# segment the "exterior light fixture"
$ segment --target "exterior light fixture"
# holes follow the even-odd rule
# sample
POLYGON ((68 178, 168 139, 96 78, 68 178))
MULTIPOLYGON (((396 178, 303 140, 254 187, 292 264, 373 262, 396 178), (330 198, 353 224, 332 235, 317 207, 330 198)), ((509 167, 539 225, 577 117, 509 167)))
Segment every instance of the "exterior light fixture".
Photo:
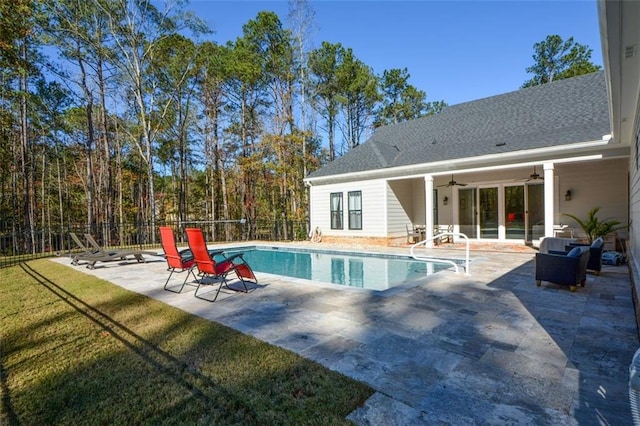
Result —
POLYGON ((447 205, 448 203, 448 198, 446 195, 443 199, 443 205, 447 205))
POLYGON ((571 201, 572 197, 572 193, 571 190, 567 190, 565 196, 565 201, 571 201))

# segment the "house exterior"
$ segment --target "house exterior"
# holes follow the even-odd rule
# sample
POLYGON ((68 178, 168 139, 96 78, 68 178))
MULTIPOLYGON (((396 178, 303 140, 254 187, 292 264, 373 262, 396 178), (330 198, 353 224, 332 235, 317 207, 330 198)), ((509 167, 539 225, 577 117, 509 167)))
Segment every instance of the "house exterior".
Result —
POLYGON ((612 136, 612 121, 616 117, 610 106, 609 73, 603 71, 448 107, 438 114, 380 128, 366 142, 310 175, 305 181, 310 188, 310 220, 312 229, 319 227, 325 240, 364 239, 390 243, 406 242, 408 227, 423 226, 426 230, 445 229, 463 233, 473 240, 529 244, 536 244, 542 237, 575 230, 575 236, 580 238, 581 230, 565 213, 584 217, 591 208, 601 206, 599 216, 628 223, 629 197, 630 144, 612 136))
POLYGON ((621 145, 629 147, 630 153, 627 166, 629 173, 628 207, 630 223, 629 229, 628 258, 634 284, 634 294, 637 317, 640 318, 640 303, 637 287, 640 282, 638 271, 638 260, 640 256, 640 178, 640 27, 640 2, 632 1, 609 1, 599 0, 597 4, 602 45, 605 75, 608 91, 608 100, 613 138, 621 145))

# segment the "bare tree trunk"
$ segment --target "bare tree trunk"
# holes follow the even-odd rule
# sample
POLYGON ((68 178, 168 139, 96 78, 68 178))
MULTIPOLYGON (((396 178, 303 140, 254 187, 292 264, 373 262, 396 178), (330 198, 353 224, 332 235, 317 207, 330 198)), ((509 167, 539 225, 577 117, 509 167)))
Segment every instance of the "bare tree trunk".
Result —
MULTIPOLYGON (((61 173, 59 153, 59 148, 56 142, 56 169, 58 189, 58 208, 60 231, 62 233, 64 230, 65 219, 64 217, 63 194, 63 181, 61 173)), ((61 245, 60 249, 64 251, 66 246, 64 244, 66 240, 61 234, 61 245)))
POLYGON ((87 224, 88 232, 95 232, 96 228, 95 201, 95 189, 94 176, 93 157, 94 135, 93 110, 93 96, 87 82, 87 75, 84 62, 81 58, 80 47, 78 44, 77 48, 78 58, 78 64, 81 74, 81 86, 85 97, 86 105, 85 109, 87 122, 87 137, 85 145, 86 173, 87 218, 87 224))
MULTIPOLYGON (((30 236, 28 243, 30 247, 25 247, 25 251, 35 252, 35 236, 33 210, 34 204, 32 203, 33 185, 33 170, 31 162, 31 156, 28 132, 27 107, 28 75, 25 69, 20 77, 21 93, 20 101, 21 123, 20 137, 21 141, 21 162, 23 203, 24 225, 25 230, 29 230, 30 236)), ((25 38, 21 47, 22 58, 27 64, 27 42, 25 38)))
POLYGON ((109 137, 108 122, 106 102, 106 93, 104 76, 103 71, 103 64, 102 60, 98 59, 97 68, 97 76, 100 95, 101 114, 101 122, 102 144, 104 160, 104 204, 105 222, 109 224, 110 229, 115 229, 114 203, 115 197, 113 179, 113 171, 111 157, 111 143, 109 137))

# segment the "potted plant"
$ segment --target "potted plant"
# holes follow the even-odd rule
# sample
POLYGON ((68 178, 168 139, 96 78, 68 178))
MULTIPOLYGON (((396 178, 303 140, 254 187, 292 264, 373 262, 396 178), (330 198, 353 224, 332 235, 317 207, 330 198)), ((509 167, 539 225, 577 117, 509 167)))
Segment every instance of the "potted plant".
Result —
POLYGON ((568 216, 577 222, 586 234, 589 244, 599 237, 603 237, 616 230, 624 228, 619 221, 607 219, 608 220, 601 220, 597 217, 597 213, 601 207, 594 207, 588 212, 586 220, 583 220, 572 214, 564 214, 564 216, 568 216))

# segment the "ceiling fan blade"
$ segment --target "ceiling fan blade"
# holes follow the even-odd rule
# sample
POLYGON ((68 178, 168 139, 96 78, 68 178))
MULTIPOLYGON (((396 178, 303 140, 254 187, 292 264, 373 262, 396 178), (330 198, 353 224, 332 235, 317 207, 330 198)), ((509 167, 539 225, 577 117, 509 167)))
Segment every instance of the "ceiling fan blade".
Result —
POLYGON ((465 183, 457 183, 457 185, 462 186, 467 186, 467 184, 465 183))

